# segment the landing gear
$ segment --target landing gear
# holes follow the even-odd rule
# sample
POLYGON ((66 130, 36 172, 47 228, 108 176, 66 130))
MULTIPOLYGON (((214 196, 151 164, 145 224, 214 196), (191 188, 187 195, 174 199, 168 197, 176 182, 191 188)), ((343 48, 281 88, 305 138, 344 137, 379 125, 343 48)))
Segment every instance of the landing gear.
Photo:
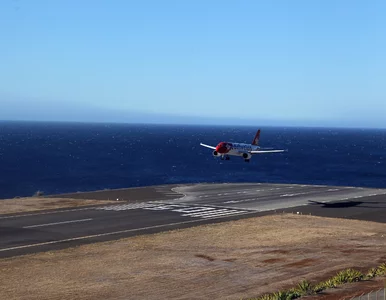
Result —
POLYGON ((249 163, 250 161, 250 159, 244 159, 246 160, 244 161, 249 163))
POLYGON ((225 160, 230 160, 230 158, 231 157, 227 156, 226 155, 225 160))

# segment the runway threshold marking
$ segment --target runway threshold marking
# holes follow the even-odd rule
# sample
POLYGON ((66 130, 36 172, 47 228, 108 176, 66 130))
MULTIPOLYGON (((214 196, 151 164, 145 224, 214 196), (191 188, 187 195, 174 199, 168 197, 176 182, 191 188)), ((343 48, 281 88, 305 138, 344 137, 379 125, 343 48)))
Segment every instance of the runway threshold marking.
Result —
MULTIPOLYGON (((36 247, 57 244, 67 242, 82 240, 100 237, 115 235, 126 233, 152 229, 179 225, 195 223, 203 222, 203 219, 197 219, 193 220, 166 224, 157 225, 139 228, 123 230, 119 231, 105 233, 85 236, 78 237, 60 240, 46 242, 26 245, 18 246, 7 248, 0 249, 0 252, 4 252, 9 251, 23 249, 36 247)), ((206 219, 213 219, 220 218, 219 216, 215 216, 206 219)), ((251 214, 257 212, 246 212, 243 214, 251 214)))
POLYGON ((220 207, 212 206, 213 205, 207 206, 180 204, 162 203, 146 202, 148 203, 134 204, 129 204, 101 207, 95 208, 99 210, 118 211, 123 211, 127 210, 140 209, 158 211, 168 211, 180 213, 184 216, 189 217, 194 217, 207 218, 213 215, 220 216, 227 216, 231 214, 238 214, 246 212, 250 212, 251 210, 240 209, 236 208, 229 208, 222 206, 220 207))
POLYGON ((74 220, 66 221, 51 223, 43 224, 33 225, 22 227, 25 228, 35 228, 39 227, 52 226, 65 224, 76 223, 85 222, 93 220, 92 218, 88 218, 90 219, 86 219, 74 220))

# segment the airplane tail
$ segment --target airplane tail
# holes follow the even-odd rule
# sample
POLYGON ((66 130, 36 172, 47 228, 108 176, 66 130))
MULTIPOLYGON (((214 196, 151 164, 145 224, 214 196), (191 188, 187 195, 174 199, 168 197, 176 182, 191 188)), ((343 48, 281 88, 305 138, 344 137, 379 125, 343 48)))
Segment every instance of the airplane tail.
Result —
POLYGON ((259 142, 260 136, 260 134, 261 130, 259 129, 256 134, 252 142, 252 146, 253 145, 257 146, 259 142))

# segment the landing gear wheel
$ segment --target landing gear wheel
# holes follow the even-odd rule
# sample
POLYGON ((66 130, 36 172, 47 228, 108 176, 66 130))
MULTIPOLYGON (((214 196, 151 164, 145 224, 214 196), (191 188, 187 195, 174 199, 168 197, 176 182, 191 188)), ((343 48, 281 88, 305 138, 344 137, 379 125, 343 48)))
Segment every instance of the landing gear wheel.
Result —
POLYGON ((227 160, 230 160, 230 157, 228 156, 227 155, 225 159, 227 160))
POLYGON ((249 163, 250 161, 250 159, 244 159, 246 160, 244 161, 249 163))

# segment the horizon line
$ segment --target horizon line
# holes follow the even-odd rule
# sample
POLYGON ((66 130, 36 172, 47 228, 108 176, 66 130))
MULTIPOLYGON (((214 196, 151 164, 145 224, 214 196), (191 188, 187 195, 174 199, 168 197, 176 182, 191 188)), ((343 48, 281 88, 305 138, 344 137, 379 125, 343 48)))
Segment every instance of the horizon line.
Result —
POLYGON ((10 119, 8 120, 0 119, 0 123, 54 123, 77 124, 81 124, 88 125, 86 124, 111 125, 152 125, 175 126, 186 126, 209 127, 244 127, 257 128, 261 127, 276 128, 298 128, 311 129, 315 128, 322 129, 332 129, 373 130, 386 130, 386 127, 366 127, 344 126, 311 125, 274 125, 262 124, 258 125, 244 124, 237 124, 233 123, 225 124, 186 123, 176 123, 154 122, 130 122, 116 121, 118 122, 110 121, 81 121, 59 120, 14 120, 10 119))

